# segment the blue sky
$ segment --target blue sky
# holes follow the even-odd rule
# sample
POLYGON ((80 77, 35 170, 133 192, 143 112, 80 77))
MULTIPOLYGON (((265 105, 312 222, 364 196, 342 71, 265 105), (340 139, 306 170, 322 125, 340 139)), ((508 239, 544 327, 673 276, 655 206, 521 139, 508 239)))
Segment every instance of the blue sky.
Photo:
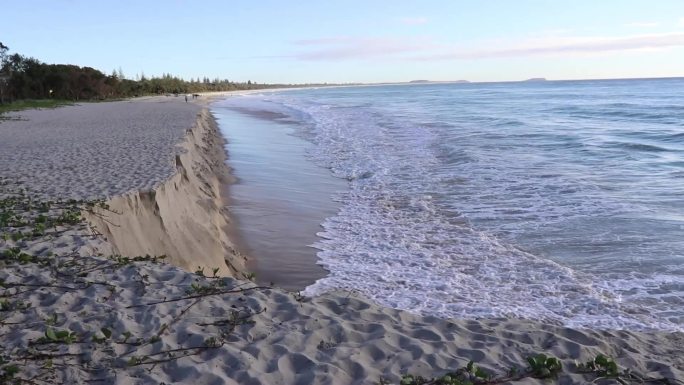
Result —
POLYGON ((500 0, 400 1, 368 0, 323 1, 295 0, 222 1, 184 0, 148 1, 23 0, 4 2, 0 19, 0 40, 12 50, 51 63, 67 63, 93 67, 108 72, 121 68, 127 77, 134 78, 137 74, 156 75, 170 73, 187 78, 202 76, 275 83, 408 81, 416 79, 489 81, 518 80, 534 77, 563 79, 684 76, 684 0, 500 0))

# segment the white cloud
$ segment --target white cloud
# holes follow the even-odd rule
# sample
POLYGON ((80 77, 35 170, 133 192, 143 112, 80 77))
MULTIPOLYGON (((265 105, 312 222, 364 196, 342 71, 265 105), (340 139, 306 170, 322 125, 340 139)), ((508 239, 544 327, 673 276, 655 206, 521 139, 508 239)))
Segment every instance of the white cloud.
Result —
POLYGON ((642 28, 652 28, 660 26, 660 22, 639 21, 641 22, 634 22, 625 24, 625 26, 629 27, 642 28))
POLYGON ((541 35, 549 36, 549 35, 553 36, 560 35, 565 35, 569 34, 573 32, 574 31, 570 29, 566 29, 560 28, 558 29, 552 29, 546 30, 541 33, 541 35))
POLYGON ((332 37, 328 37, 309 39, 303 39, 294 41, 295 44, 300 45, 310 45, 314 46, 319 45, 326 45, 343 44, 350 41, 354 40, 355 38, 348 36, 336 36, 332 37))
POLYGON ((419 25, 426 24, 429 20, 425 17, 406 17, 400 19, 400 22, 407 25, 419 25))
POLYGON ((495 46, 491 45, 485 48, 478 48, 452 49, 448 52, 443 52, 417 57, 420 60, 476 59, 487 58, 547 55, 564 55, 602 53, 607 52, 637 50, 663 48, 679 46, 684 46, 684 33, 648 34, 617 37, 557 37, 519 41, 501 41, 495 46))
POLYGON ((600 54, 610 52, 662 49, 680 46, 684 46, 684 31, 658 34, 641 34, 615 37, 597 36, 570 36, 548 35, 543 38, 513 40, 507 39, 474 42, 468 46, 461 46, 439 43, 427 38, 361 37, 353 37, 345 36, 303 40, 294 42, 303 50, 286 57, 309 61, 388 59, 421 60, 427 61, 438 60, 465 60, 493 58, 540 56, 544 55, 569 56, 600 54))
POLYGON ((335 37, 301 40, 295 42, 295 44, 311 48, 308 50, 294 55, 295 58, 302 60, 322 61, 327 60, 360 59, 366 59, 378 57, 388 57, 424 51, 434 47, 433 43, 425 39, 421 39, 362 37, 357 37, 340 36, 335 37))

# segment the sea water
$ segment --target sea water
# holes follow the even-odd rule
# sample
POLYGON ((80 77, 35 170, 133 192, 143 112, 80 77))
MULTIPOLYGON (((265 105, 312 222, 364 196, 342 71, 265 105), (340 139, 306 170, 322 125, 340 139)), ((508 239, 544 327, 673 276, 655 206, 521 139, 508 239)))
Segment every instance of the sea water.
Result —
POLYGON ((513 317, 561 323, 573 327, 684 330, 684 79, 625 80, 363 86, 266 92, 225 100, 219 106, 280 114, 297 123, 290 135, 307 142, 306 159, 347 184, 330 197, 339 205, 336 213, 321 216, 318 237, 313 243, 318 261, 328 272, 303 290, 308 296, 338 289, 354 290, 384 305, 437 316, 462 318, 513 317))

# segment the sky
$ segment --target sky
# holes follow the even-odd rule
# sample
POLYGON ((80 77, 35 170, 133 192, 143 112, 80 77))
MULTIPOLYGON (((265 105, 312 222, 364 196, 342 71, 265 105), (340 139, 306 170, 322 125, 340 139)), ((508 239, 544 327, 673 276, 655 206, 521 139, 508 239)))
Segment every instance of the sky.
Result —
POLYGON ((168 73, 185 78, 207 77, 264 83, 298 83, 399 82, 415 80, 511 81, 537 77, 552 79, 582 79, 684 76, 684 0, 338 0, 249 0, 164 0, 96 0, 3 1, 0 14, 0 41, 10 48, 10 52, 31 56, 48 63, 65 63, 92 67, 108 73, 120 68, 127 78, 168 73))

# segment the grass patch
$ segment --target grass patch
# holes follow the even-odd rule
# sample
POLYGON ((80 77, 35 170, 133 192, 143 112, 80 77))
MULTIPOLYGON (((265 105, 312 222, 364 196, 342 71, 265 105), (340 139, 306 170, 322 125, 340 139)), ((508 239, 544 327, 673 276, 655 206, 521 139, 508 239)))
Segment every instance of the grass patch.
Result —
POLYGON ((68 105, 72 105, 74 103, 68 100, 46 99, 41 99, 37 100, 20 100, 10 103, 0 104, 0 115, 12 111, 16 111, 28 109, 55 108, 68 105))

